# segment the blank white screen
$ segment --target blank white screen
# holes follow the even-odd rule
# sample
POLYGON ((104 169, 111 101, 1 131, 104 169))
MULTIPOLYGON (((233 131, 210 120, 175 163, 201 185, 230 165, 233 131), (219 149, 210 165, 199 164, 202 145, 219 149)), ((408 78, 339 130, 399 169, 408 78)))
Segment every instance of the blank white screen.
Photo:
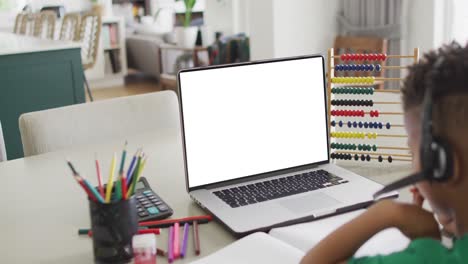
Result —
POLYGON ((194 187, 282 169, 328 160, 327 146, 326 119, 322 57, 316 57, 240 66, 184 72, 179 73, 185 137, 186 157, 189 187, 194 187))

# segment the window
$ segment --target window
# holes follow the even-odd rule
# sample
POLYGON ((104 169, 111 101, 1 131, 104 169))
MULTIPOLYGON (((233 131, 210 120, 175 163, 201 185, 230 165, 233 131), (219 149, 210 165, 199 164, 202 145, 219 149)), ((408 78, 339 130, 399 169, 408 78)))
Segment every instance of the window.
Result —
POLYGON ((468 1, 464 0, 453 0, 453 10, 452 33, 452 38, 457 41, 461 44, 464 45, 468 40, 468 30, 467 32, 466 27, 468 24, 468 12, 465 10, 468 10, 468 1))
POLYGON ((0 12, 4 12, 2 13, 9 12, 16 12, 22 9, 26 3, 26 0, 0 0, 0 12))

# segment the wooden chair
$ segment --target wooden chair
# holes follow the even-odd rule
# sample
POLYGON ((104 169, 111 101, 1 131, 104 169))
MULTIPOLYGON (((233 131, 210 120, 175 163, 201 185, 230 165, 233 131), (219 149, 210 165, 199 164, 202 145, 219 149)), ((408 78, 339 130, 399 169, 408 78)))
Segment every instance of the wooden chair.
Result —
POLYGON ((21 32, 22 25, 23 21, 23 17, 27 15, 26 14, 22 12, 17 14, 15 21, 13 33, 18 34, 22 33, 21 32))
POLYGON ((30 14, 24 13, 24 14, 21 18, 21 24, 19 30, 19 34, 24 35, 30 35, 32 36, 34 32, 34 27, 36 19, 37 14, 30 14))
POLYGON ((69 41, 73 41, 77 39, 77 35, 79 31, 80 27, 80 23, 81 17, 78 13, 67 13, 63 18, 59 36, 59 40, 69 41))
POLYGON ((40 13, 36 15, 34 26, 34 30, 33 34, 36 38, 37 37, 48 39, 54 39, 55 30, 56 18, 56 13, 52 11, 41 11, 40 13))
MULTIPOLYGON (((93 12, 89 12, 82 17, 79 30, 76 36, 76 41, 82 42, 81 56, 82 54, 82 61, 84 70, 90 69, 94 66, 96 62, 101 32, 102 22, 100 14, 93 12)), ((85 83, 90 101, 93 101, 93 99, 89 85, 85 75, 84 77, 85 83)))
MULTIPOLYGON (((334 55, 337 55, 345 53, 387 53, 387 40, 382 38, 367 37, 345 36, 336 36, 334 43, 334 55)), ((384 70, 376 73, 364 72, 353 72, 351 76, 367 76, 384 77, 384 70)), ((382 82, 376 83, 377 89, 384 89, 384 83, 382 82)), ((346 63, 336 58, 334 64, 344 64, 346 63)), ((371 64, 376 62, 369 62, 365 61, 359 63, 371 64)), ((348 72, 344 72, 342 76, 350 76, 348 72)), ((379 62, 383 67, 385 65, 385 61, 379 62)), ((335 72, 335 75, 341 74, 339 72, 335 72)))

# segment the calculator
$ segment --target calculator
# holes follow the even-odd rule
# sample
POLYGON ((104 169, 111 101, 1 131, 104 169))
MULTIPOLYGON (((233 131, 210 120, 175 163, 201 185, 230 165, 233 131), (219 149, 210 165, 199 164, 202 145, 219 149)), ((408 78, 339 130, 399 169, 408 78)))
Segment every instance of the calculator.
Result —
POLYGON ((173 211, 166 202, 163 201, 150 187, 145 177, 141 177, 137 183, 135 187, 135 197, 137 201, 137 210, 138 214, 139 222, 153 220, 157 220, 166 218, 172 215, 173 211))

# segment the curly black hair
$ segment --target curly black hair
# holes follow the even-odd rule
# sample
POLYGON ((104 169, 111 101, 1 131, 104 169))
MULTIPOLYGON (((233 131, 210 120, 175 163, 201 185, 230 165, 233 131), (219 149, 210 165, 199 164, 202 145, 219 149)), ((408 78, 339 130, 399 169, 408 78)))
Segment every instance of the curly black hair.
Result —
POLYGON ((410 67, 409 73, 404 82, 402 89, 402 95, 403 107, 406 112, 416 109, 419 114, 421 114, 424 96, 427 91, 427 85, 429 81, 432 82, 432 87, 434 96, 433 101, 433 109, 434 133, 445 138, 453 143, 459 142, 460 135, 466 135, 468 128, 468 122, 465 121, 468 116, 468 45, 463 47, 455 42, 450 43, 452 44, 444 45, 436 51, 431 51, 425 54, 420 62, 410 67), (439 60, 438 70, 434 71, 434 64, 439 60))
POLYGON ((435 98, 434 101, 443 95, 468 93, 468 45, 464 47, 453 41, 451 44, 445 45, 440 48, 436 51, 431 51, 425 54, 418 64, 413 65, 409 69, 409 73, 404 82, 402 89, 402 94, 403 106, 405 110, 415 107, 421 106, 427 88, 426 86, 428 79, 433 82, 433 86, 435 98), (439 57, 443 57, 442 63, 438 72, 434 73, 433 68, 435 63, 439 57))

